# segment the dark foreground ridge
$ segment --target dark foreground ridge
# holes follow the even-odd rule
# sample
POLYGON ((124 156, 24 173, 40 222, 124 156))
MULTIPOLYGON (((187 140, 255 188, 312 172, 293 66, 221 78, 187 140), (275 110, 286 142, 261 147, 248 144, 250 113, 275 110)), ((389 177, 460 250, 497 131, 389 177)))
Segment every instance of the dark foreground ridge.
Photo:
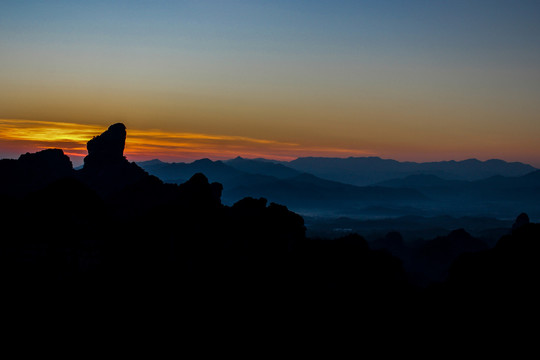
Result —
POLYGON ((92 309, 137 309, 139 315, 149 309, 169 314, 182 313, 185 318, 233 316, 237 318, 294 319, 305 321, 333 321, 346 318, 351 321, 422 321, 440 324, 481 316, 489 318, 492 310, 497 309, 498 318, 508 315, 504 309, 526 313, 538 299, 540 224, 529 223, 527 215, 520 215, 513 229, 493 247, 488 247, 461 230, 437 239, 412 253, 404 248, 399 234, 391 234, 377 243, 378 250, 373 250, 362 236, 354 234, 333 240, 306 239, 303 218, 281 205, 248 197, 228 207, 221 203, 222 184, 210 182, 199 172, 181 185, 164 183, 122 156, 127 132, 123 124, 116 124, 89 142, 83 169, 76 171, 62 150, 54 149, 23 155, 17 160, 0 160, 0 185, 2 236, 0 253, 1 281, 5 297, 17 303, 48 301, 56 306, 69 308, 92 304, 92 309))

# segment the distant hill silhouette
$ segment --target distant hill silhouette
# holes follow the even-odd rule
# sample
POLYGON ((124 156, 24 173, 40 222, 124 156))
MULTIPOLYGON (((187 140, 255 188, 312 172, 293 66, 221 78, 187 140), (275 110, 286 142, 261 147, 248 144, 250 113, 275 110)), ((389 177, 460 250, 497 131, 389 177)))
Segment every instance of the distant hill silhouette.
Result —
POLYGON ((25 194, 42 188, 54 181, 66 177, 74 176, 74 171, 70 159, 59 149, 48 149, 33 153, 27 153, 20 156, 18 160, 12 160, 4 159, 0 160, 0 193, 12 196, 21 196, 25 194))
POLYGON ((529 165, 517 162, 510 163, 500 160, 481 161, 474 159, 459 161, 448 161, 419 163, 413 162, 404 162, 376 157, 323 158, 319 157, 306 157, 283 163, 287 166, 299 171, 313 174, 326 179, 362 186, 369 185, 396 178, 400 178, 415 174, 434 175, 447 180, 477 180, 497 175, 510 176, 521 176, 536 170, 535 168, 529 165))
POLYGON ((290 178, 296 176, 300 174, 300 172, 281 164, 268 161, 252 159, 244 159, 240 157, 235 158, 230 160, 225 161, 224 163, 234 168, 246 173, 263 175, 270 176, 280 179, 285 179, 290 178))
POLYGON ((381 187, 360 187, 322 179, 310 174, 296 172, 278 164, 238 158, 225 162, 204 159, 189 163, 166 163, 154 161, 140 163, 147 171, 166 181, 180 183, 197 171, 203 173, 209 178, 224 185, 223 199, 227 203, 233 203, 247 196, 263 197, 275 202, 285 203, 290 207, 298 211, 339 211, 347 208, 362 207, 383 203, 401 204, 405 202, 412 204, 428 200, 425 196, 417 191, 409 189, 392 189, 381 187))
POLYGON ((291 178, 276 180, 265 183, 248 184, 243 186, 230 188, 229 196, 233 198, 245 196, 250 193, 288 204, 295 209, 314 212, 318 209, 342 209, 348 207, 368 206, 372 204, 390 203, 395 204, 424 202, 428 199, 422 194, 416 191, 407 189, 391 189, 379 187, 360 187, 322 179, 309 174, 301 174, 291 178))
MULTIPOLYGON (((539 170, 513 177, 497 175, 477 180, 451 180, 432 174, 416 173, 402 177, 390 179, 368 186, 356 186, 343 182, 333 181, 308 173, 301 173, 281 164, 264 160, 253 160, 237 158, 225 162, 203 159, 188 163, 165 163, 158 160, 139 163, 145 170, 166 182, 181 183, 197 172, 203 173, 210 179, 224 185, 222 197, 225 204, 232 204, 245 196, 264 197, 274 202, 285 203, 296 211, 307 215, 334 216, 388 217, 409 215, 426 216, 487 216, 497 218, 507 218, 520 211, 525 211, 535 216, 540 215, 540 205, 539 170)), ((351 158, 347 159, 311 158, 308 163, 316 165, 320 159, 322 170, 327 165, 347 176, 361 173, 374 179, 398 172, 429 171, 448 174, 453 170, 455 178, 469 172, 475 177, 498 172, 521 172, 533 167, 527 165, 493 160, 482 162, 476 160, 457 162, 423 163, 404 163, 376 158, 351 158), (347 168, 352 164, 364 164, 355 172, 347 168)))
POLYGON ((215 181, 226 182, 244 175, 245 173, 227 165, 221 161, 213 161, 205 158, 189 163, 168 163, 154 160, 146 162, 140 162, 139 165, 147 171, 165 181, 178 183, 187 180, 196 173, 203 173, 209 178, 215 181))
POLYGON ((540 170, 537 170, 521 176, 508 177, 499 175, 475 181, 448 180, 432 175, 411 175, 404 178, 384 181, 377 184, 379 186, 397 188, 411 188, 416 189, 430 196, 441 197, 456 196, 456 192, 461 192, 469 196, 484 197, 488 197, 492 199, 501 199, 507 196, 511 198, 518 196, 537 196, 540 192, 540 170))
POLYGON ((409 215, 396 217, 384 217, 373 219, 360 219, 348 217, 331 218, 311 217, 305 217, 308 228, 307 234, 312 237, 335 238, 340 236, 344 233, 356 232, 362 234, 371 243, 382 238, 388 233, 394 231, 399 231, 402 240, 407 244, 421 243, 439 236, 444 236, 453 230, 462 228, 475 237, 480 239, 489 245, 493 247, 498 239, 509 232, 513 220, 504 220, 487 217, 466 217, 438 216, 424 216, 409 215))
POLYGON ((433 175, 413 175, 400 179, 392 179, 377 184, 381 186, 399 189, 406 188, 414 189, 439 202, 441 210, 447 208, 447 213, 452 213, 457 210, 469 208, 471 212, 492 216, 504 217, 508 214, 516 213, 524 210, 536 216, 540 214, 540 171, 537 170, 522 176, 508 177, 498 175, 476 181, 446 180, 433 175))
POLYGON ((539 299, 537 284, 540 268, 538 257, 540 250, 540 224, 524 223, 519 226, 515 227, 511 234, 502 237, 494 248, 478 252, 462 254, 450 267, 448 280, 438 295, 452 302, 468 316, 475 312, 477 316, 485 312, 491 315, 496 309, 499 321, 508 321, 523 316, 530 316, 539 299))

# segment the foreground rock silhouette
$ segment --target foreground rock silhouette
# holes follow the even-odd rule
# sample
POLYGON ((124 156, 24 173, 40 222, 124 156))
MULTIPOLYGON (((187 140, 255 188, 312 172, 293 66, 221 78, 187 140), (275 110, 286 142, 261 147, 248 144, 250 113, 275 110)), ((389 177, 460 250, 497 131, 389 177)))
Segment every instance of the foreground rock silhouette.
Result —
POLYGON ((125 125, 120 122, 109 127, 107 131, 93 138, 87 143, 88 155, 84 158, 85 167, 91 167, 96 164, 111 163, 120 163, 125 160, 123 153, 125 146, 125 142, 127 134, 125 125))
POLYGON ((195 174, 182 185, 166 184, 123 157, 127 129, 123 124, 114 124, 102 134, 90 140, 83 169, 76 171, 61 150, 48 150, 0 162, 3 207, 0 219, 3 232, 0 247, 0 275, 4 292, 16 302, 22 299, 42 299, 42 293, 55 304, 66 306, 65 299, 72 299, 71 304, 108 308, 113 301, 138 311, 149 306, 165 313, 179 312, 187 316, 222 316, 226 314, 237 316, 288 317, 325 320, 346 319, 399 322, 423 319, 453 319, 443 308, 470 315, 469 305, 503 307, 537 300, 538 254, 540 239, 539 225, 527 222, 521 214, 511 234, 502 238, 493 249, 489 249, 462 230, 434 240, 418 250, 421 268, 441 282, 449 272, 449 280, 423 289, 411 284, 400 260, 383 248, 388 245, 396 255, 405 252, 400 234, 391 234, 381 242, 381 250, 372 250, 362 236, 350 235, 334 240, 306 239, 303 218, 280 205, 248 197, 229 207, 221 203, 222 184, 209 182, 203 174, 195 174))
POLYGON ((69 158, 59 149, 48 149, 33 153, 27 153, 20 156, 18 160, 12 160, 4 159, 0 160, 0 193, 8 196, 17 197, 23 196, 28 193, 39 189, 56 180, 66 177, 74 176, 74 172, 72 164, 69 158))
POLYGON ((134 163, 130 163, 123 155, 126 138, 126 129, 124 124, 118 123, 110 126, 104 133, 93 138, 87 143, 88 155, 85 157, 83 169, 78 174, 80 179, 94 189, 101 195, 108 196, 130 185, 134 185, 148 178, 148 174, 134 163))

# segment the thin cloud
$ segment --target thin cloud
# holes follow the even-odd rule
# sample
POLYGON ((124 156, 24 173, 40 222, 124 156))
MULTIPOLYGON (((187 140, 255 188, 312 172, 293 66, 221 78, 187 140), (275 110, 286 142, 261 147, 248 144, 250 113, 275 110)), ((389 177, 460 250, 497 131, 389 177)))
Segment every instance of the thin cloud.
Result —
MULTIPOLYGON (((145 130, 139 129, 128 129, 125 152, 126 156, 132 160, 138 160, 154 158, 182 161, 206 157, 216 159, 227 159, 237 156, 241 156, 249 158, 264 157, 282 160, 289 160, 302 156, 359 156, 372 155, 367 151, 363 150, 328 147, 306 147, 296 143, 284 142, 268 139, 262 139, 239 136, 208 134, 185 132, 171 132, 158 129, 145 130)), ((36 151, 47 148, 62 148, 67 155, 82 157, 87 154, 86 143, 93 137, 102 133, 107 128, 97 125, 28 120, 0 119, 0 147, 9 143, 11 151, 18 146, 22 149, 34 148, 36 151)))

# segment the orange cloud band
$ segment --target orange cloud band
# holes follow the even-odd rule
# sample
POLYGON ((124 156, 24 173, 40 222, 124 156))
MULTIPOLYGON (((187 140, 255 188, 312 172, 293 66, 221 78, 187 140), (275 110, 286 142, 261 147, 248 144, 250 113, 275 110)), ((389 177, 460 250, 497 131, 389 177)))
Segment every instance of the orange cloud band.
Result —
MULTIPOLYGON (((371 154, 364 150, 327 147, 306 147, 301 144, 238 136, 193 133, 187 132, 172 132, 160 130, 128 129, 125 153, 130 160, 135 161, 156 158, 169 161, 184 161, 202 158, 221 159, 227 159, 238 156, 249 158, 264 157, 280 160, 290 160, 300 156, 363 156, 371 154)), ((65 153, 71 156, 82 157, 87 154, 86 147, 87 141, 106 130, 103 126, 97 125, 44 121, 5 119, 0 119, 0 150, 9 148, 12 153, 19 147, 24 152, 33 149, 38 150, 55 147, 63 149, 65 153)))

